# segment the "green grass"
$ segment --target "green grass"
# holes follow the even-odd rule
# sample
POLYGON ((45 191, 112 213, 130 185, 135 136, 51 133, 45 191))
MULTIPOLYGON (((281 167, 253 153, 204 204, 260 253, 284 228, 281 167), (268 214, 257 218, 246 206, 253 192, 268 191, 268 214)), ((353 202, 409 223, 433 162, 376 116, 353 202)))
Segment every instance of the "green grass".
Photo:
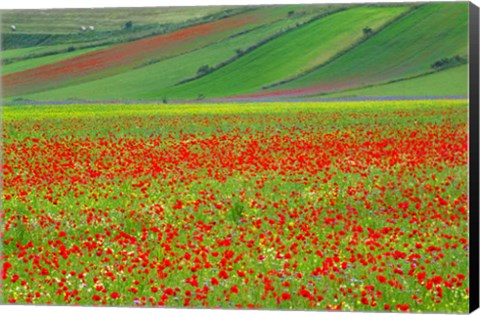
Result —
MULTIPOLYGON (((430 65, 440 59, 457 55, 465 56, 467 52, 468 38, 468 3, 431 3, 423 6, 390 26, 353 50, 337 59, 333 62, 301 78, 277 88, 279 90, 284 90, 315 86, 324 88, 320 92, 325 92, 369 85, 417 75, 431 71, 430 65)), ((462 81, 466 84, 466 80, 462 81)))
POLYGON ((184 79, 195 76, 198 69, 203 65, 213 66, 237 55, 236 50, 240 49, 244 50, 260 41, 297 23, 304 21, 318 11, 297 18, 280 20, 245 34, 216 43, 195 51, 155 63, 117 75, 63 88, 51 90, 26 96, 31 99, 46 100, 59 100, 72 98, 83 99, 88 95, 88 99, 100 100, 115 99, 119 100, 126 99, 160 99, 164 96, 162 89, 171 86, 184 79))
POLYGON ((360 7, 333 14, 292 31, 260 47, 229 65, 195 81, 167 90, 169 97, 176 98, 190 98, 195 97, 199 94, 204 94, 207 98, 211 97, 242 94, 257 90, 263 86, 294 76, 310 68, 323 63, 343 49, 347 48, 363 38, 362 29, 367 25, 375 29, 380 27, 391 19, 409 8, 405 6, 399 7, 360 7))
POLYGON ((95 47, 93 48, 89 48, 78 50, 71 52, 56 54, 43 57, 28 59, 13 63, 2 66, 2 74, 4 75, 29 69, 41 66, 60 61, 64 60, 84 54, 92 52, 103 48, 105 47, 95 47))
POLYGON ((335 93, 325 95, 325 97, 348 97, 391 96, 468 96, 468 90, 467 84, 468 80, 468 65, 460 66, 431 74, 407 80, 381 85, 335 93))

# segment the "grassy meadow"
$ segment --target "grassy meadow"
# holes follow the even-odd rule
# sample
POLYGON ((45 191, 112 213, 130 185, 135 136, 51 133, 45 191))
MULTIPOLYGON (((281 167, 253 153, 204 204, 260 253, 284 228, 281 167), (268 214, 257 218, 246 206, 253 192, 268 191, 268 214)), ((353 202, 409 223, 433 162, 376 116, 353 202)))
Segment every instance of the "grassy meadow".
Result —
POLYGON ((467 102, 441 101, 410 101, 327 103, 168 104, 4 106, 4 188, 3 197, 5 222, 3 238, 4 301, 10 303, 199 307, 384 311, 464 312, 468 310, 467 102))

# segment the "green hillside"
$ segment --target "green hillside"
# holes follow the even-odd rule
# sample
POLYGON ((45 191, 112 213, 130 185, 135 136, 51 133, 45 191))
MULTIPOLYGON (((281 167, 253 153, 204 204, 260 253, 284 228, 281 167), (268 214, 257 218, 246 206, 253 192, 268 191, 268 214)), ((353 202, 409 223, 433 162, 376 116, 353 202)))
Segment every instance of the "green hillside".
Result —
POLYGON ((166 96, 161 90, 172 86, 181 81, 195 76, 200 67, 206 65, 213 67, 228 60, 240 57, 239 52, 243 52, 262 41, 270 38, 285 31, 299 23, 304 23, 320 14, 330 12, 330 7, 322 7, 314 9, 312 6, 305 14, 301 14, 288 18, 285 14, 285 18, 257 28, 243 34, 226 39, 200 49, 146 65, 136 69, 116 75, 80 84, 26 96, 31 99, 46 100, 79 99, 84 99, 86 94, 91 99, 99 100, 112 99, 120 100, 125 99, 131 99, 133 94, 137 99, 160 99, 166 96))
POLYGON ((342 50, 351 46, 362 39, 363 35, 362 29, 366 26, 370 26, 374 30, 379 28, 390 20, 409 9, 407 6, 390 7, 361 7, 351 9, 330 15, 288 33, 279 38, 264 45, 234 62, 204 77, 189 83, 169 89, 165 93, 171 98, 193 98, 202 93, 206 98, 233 95, 238 95, 257 91, 263 86, 297 75, 330 59, 342 50))
POLYGON ((4 101, 24 100, 41 101, 175 100, 264 99, 286 100, 299 98, 405 96, 467 96, 468 32, 468 3, 464 2, 398 4, 247 6, 195 8, 156 8, 149 13, 127 9, 106 10, 2 11, 3 20, 2 43, 9 43, 11 49, 2 50, 2 78, 4 101), (92 19, 102 20, 94 32, 81 34, 73 27, 81 20, 86 20, 90 11, 92 19), (65 29, 47 28, 54 18, 64 22, 65 29), (13 18, 25 33, 13 32, 8 28, 13 18), (133 22, 131 29, 125 29, 125 18, 133 22), (47 40, 38 42, 38 33, 47 36, 47 40))
POLYGON ((431 71, 431 65, 435 62, 444 58, 448 58, 458 55, 466 58, 468 41, 468 3, 432 3, 421 7, 412 13, 387 28, 345 55, 299 79, 276 88, 272 90, 292 90, 302 88, 317 88, 317 92, 326 92, 387 82, 393 80, 417 75, 431 71))
POLYGON ((219 20, 189 27, 167 34, 153 36, 105 48, 90 54, 85 54, 21 72, 5 75, 3 79, 3 94, 8 97, 37 92, 90 81, 133 70, 149 62, 169 58, 189 52, 248 31, 257 27, 268 24, 286 17, 288 12, 296 6, 278 6, 273 8, 267 7, 262 7, 219 20))
POLYGON ((2 70, 3 75, 26 70, 56 62, 91 52, 104 48, 105 47, 94 47, 92 48, 82 49, 64 53, 45 56, 44 57, 32 58, 9 64, 3 65, 2 70))

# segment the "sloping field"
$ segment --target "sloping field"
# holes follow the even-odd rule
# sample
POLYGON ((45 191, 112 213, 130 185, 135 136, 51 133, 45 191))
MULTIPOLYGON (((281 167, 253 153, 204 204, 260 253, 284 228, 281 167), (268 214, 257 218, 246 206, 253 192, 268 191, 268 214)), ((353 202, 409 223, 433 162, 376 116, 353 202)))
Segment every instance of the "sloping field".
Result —
POLYGON ((342 98, 347 97, 361 97, 394 96, 468 96, 468 65, 463 65, 454 68, 415 78, 387 84, 335 93, 325 95, 325 97, 342 98))
POLYGON ((88 99, 99 100, 126 100, 134 98, 139 99, 161 99, 166 96, 162 91, 166 87, 172 86, 184 79, 194 77, 201 66, 206 65, 211 67, 231 58, 238 57, 237 50, 244 50, 273 35, 283 30, 307 19, 317 11, 297 18, 281 20, 258 28, 250 32, 224 40, 201 49, 147 65, 130 71, 85 83, 28 95, 29 100, 52 100, 85 99, 88 95, 88 99))
POLYGON ((466 56, 468 40, 468 3, 432 3, 421 7, 363 43, 356 48, 332 62, 296 80, 272 89, 273 93, 268 92, 258 96, 286 96, 323 93, 387 82, 398 79, 414 76, 431 71, 431 64, 441 59, 452 57, 456 55, 466 56))
POLYGON ((182 16, 183 22, 175 26, 176 31, 117 44, 94 48, 92 43, 65 43, 61 45, 39 46, 3 51, 3 95, 5 101, 31 100, 35 101, 110 100, 232 100, 285 99, 311 97, 382 96, 452 96, 465 95, 467 84, 464 74, 468 60, 468 5, 464 3, 430 3, 426 4, 368 5, 303 5, 248 7, 227 10, 200 20, 211 22, 201 23, 195 19, 185 20, 188 14, 182 16), (454 63, 433 69, 432 64, 445 61, 454 63))
POLYGON ((35 58, 28 59, 5 65, 2 66, 2 74, 5 75, 16 72, 24 71, 52 63, 57 62, 71 58, 102 49, 105 47, 94 47, 92 48, 88 48, 65 53, 55 54, 47 56, 35 58))
POLYGON ((27 94, 55 87, 55 88, 71 84, 84 82, 128 71, 140 65, 153 58, 166 58, 193 50, 215 42, 237 33, 262 25, 267 24, 284 17, 292 7, 286 6, 279 7, 265 7, 216 21, 198 25, 167 34, 150 37, 132 42, 117 45, 73 58, 24 71, 4 76, 3 80, 4 96, 13 96, 21 94, 27 94))
POLYGON ((341 51, 361 40, 364 35, 362 29, 366 26, 370 26, 374 30, 379 28, 390 20, 409 9, 408 6, 391 6, 387 7, 359 7, 332 14, 294 30, 262 46, 234 62, 206 76, 199 79, 165 91, 171 98, 191 98, 201 94, 207 98, 230 95, 236 95, 260 90, 264 86, 289 77, 294 76, 325 62, 341 51))

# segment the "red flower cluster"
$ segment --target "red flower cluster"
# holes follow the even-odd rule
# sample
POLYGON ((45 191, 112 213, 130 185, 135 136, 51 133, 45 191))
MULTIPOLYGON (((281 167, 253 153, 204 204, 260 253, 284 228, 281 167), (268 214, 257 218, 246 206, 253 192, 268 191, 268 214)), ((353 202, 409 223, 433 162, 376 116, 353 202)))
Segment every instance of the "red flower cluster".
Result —
POLYGON ((57 119, 23 119, 6 121, 4 137, 4 251, 2 276, 6 300, 12 303, 194 306, 199 307, 238 307, 394 311, 465 312, 468 307, 467 273, 468 259, 467 152, 467 107, 447 104, 399 111, 366 109, 339 111, 314 110, 302 112, 252 114, 108 117, 57 119))

